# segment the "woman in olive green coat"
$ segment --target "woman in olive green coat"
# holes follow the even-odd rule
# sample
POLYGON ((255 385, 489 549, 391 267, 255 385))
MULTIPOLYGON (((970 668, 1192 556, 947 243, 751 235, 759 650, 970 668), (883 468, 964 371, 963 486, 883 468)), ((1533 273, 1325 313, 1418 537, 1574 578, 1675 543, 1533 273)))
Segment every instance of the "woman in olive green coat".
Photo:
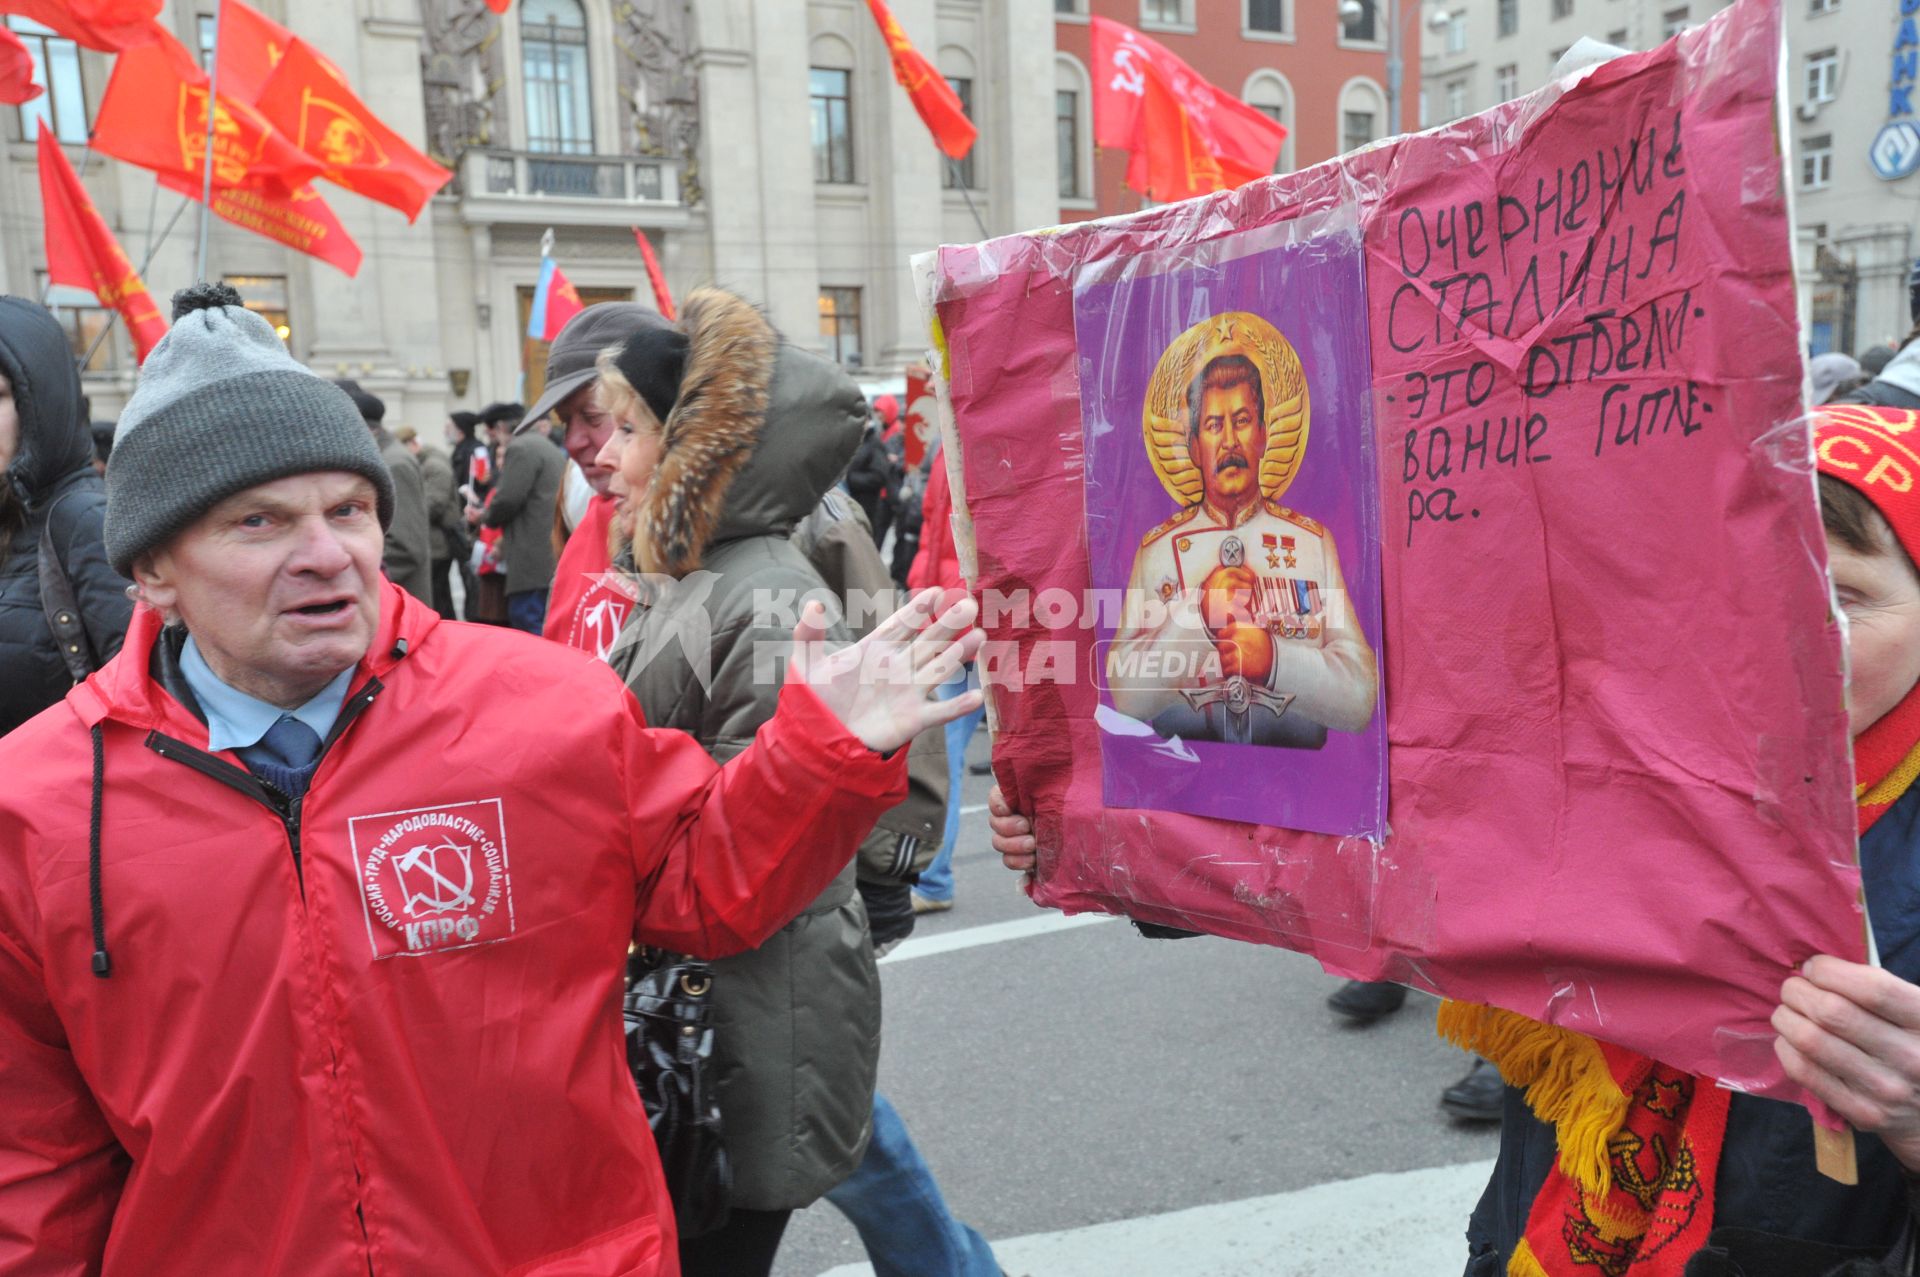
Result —
MULTIPOLYGON (((757 309, 731 294, 707 289, 689 296, 678 324, 648 327, 602 357, 602 395, 623 428, 657 431, 658 458, 642 492, 630 495, 631 559, 641 571, 641 597, 610 659, 640 702, 650 727, 684 729, 723 763, 742 750, 775 711, 793 622, 782 612, 825 585, 788 538, 846 467, 862 431, 867 407, 856 386, 833 364, 784 343, 757 309)), ((803 913, 761 948, 715 964, 717 1094, 734 1177, 729 1224, 680 1246, 684 1276, 767 1274, 790 1212, 818 1199, 859 1165, 868 1139, 879 1042, 880 990, 852 864, 803 913)))

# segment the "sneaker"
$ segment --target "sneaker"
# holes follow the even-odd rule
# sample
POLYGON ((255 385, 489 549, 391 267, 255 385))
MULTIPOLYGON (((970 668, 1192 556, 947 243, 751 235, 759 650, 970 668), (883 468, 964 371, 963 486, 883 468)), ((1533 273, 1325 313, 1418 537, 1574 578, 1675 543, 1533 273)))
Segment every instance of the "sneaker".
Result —
POLYGON ((917 915, 949 911, 953 908, 953 899, 941 900, 923 896, 917 893, 913 893, 911 899, 912 912, 917 915))
POLYGON ((1329 1009, 1357 1025, 1366 1026, 1399 1010, 1405 1002, 1407 991, 1405 987, 1391 982, 1373 982, 1350 980, 1326 1000, 1329 1009))
POLYGON ((1463 1078, 1442 1092, 1439 1105, 1451 1116, 1468 1121, 1480 1122, 1501 1120, 1504 1101, 1505 1084, 1498 1070, 1488 1060, 1476 1058, 1469 1073, 1463 1078))

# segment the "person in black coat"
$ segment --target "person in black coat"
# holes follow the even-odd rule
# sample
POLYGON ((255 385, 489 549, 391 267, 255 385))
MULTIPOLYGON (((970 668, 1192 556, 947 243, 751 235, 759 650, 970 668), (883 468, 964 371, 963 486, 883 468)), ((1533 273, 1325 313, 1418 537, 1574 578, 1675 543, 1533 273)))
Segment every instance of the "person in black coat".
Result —
POLYGON ((109 567, 103 542, 105 486, 93 467, 94 445, 82 408, 80 381, 65 331, 46 309, 27 299, 0 296, 0 736, 63 698, 79 676, 96 669, 118 651, 132 611, 127 582, 109 567), (43 584, 41 568, 43 548, 56 574, 43 584))
POLYGON ((894 478, 880 426, 876 420, 870 419, 845 476, 846 489, 865 514, 869 528, 876 530, 875 541, 879 544, 879 511, 889 494, 894 478))

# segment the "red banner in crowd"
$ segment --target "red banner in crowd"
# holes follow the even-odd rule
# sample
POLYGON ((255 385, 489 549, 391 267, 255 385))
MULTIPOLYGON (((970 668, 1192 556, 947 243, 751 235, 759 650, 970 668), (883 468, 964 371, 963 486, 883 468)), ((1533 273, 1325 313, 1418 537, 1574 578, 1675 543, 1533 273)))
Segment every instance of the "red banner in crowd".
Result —
POLYGON ((38 137, 38 155, 44 214, 48 279, 51 283, 83 289, 94 294, 102 305, 118 311, 132 334, 141 362, 167 330, 167 325, 133 265, 97 211, 52 131, 42 128, 38 137))
POLYGON ((652 245, 643 231, 636 227, 634 232, 655 296, 656 304, 662 316, 672 321, 676 316, 675 307, 663 272, 652 245))
POLYGON ((0 13, 17 14, 37 22, 86 47, 107 52, 120 52, 157 41, 166 33, 156 21, 164 0, 0 0, 0 13))
POLYGON ((1163 203, 1236 186, 1273 173, 1287 128, 1208 82, 1168 49, 1125 25, 1095 16, 1091 21, 1095 143, 1131 152, 1126 182, 1133 189, 1163 203))
POLYGON ((0 25, 0 104, 20 105, 41 95, 44 89, 33 81, 34 68, 31 54, 16 34, 0 25))
POLYGON ((882 0, 867 0, 869 8, 882 33, 889 50, 895 78, 907 92, 915 108, 942 151, 952 159, 958 160, 967 154, 977 137, 977 128, 967 117, 958 96, 940 73, 912 44, 882 0))
MULTIPOLYGON (((156 43, 121 53, 108 84, 93 134, 93 146, 100 152, 154 172, 200 182, 208 143, 208 79, 175 38, 164 34, 156 43)), ((320 175, 322 166, 283 137, 257 109, 222 92, 216 95, 212 155, 215 187, 268 186, 293 190, 320 175)))
MULTIPOLYGON (((356 275, 364 255, 323 198, 309 184, 290 190, 270 184, 256 187, 214 187, 212 211, 223 220, 331 264, 349 276, 356 275)), ((199 201, 202 194, 201 182, 164 173, 158 175, 161 185, 199 201)))
POLYGON ((375 116, 334 68, 304 41, 295 39, 280 59, 258 102, 263 115, 302 151, 322 162, 324 178, 356 193, 402 211, 412 222, 430 198, 452 178, 451 172, 428 158, 375 116))
POLYGON ((905 422, 904 445, 904 460, 910 469, 921 467, 933 442, 938 436, 938 412, 932 385, 930 369, 924 365, 912 365, 906 371, 906 403, 901 407, 905 422))

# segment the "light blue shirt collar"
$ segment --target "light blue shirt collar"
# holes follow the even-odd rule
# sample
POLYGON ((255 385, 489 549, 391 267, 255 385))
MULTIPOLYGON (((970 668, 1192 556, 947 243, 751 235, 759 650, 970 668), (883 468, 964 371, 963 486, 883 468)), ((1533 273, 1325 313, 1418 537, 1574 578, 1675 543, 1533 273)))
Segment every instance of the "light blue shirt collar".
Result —
POLYGON ((257 744, 282 717, 291 717, 312 729, 323 741, 327 738, 344 702, 354 668, 344 670, 308 702, 288 712, 229 686, 212 671, 190 635, 185 643, 180 662, 181 672, 207 718, 209 752, 244 749, 257 744))

